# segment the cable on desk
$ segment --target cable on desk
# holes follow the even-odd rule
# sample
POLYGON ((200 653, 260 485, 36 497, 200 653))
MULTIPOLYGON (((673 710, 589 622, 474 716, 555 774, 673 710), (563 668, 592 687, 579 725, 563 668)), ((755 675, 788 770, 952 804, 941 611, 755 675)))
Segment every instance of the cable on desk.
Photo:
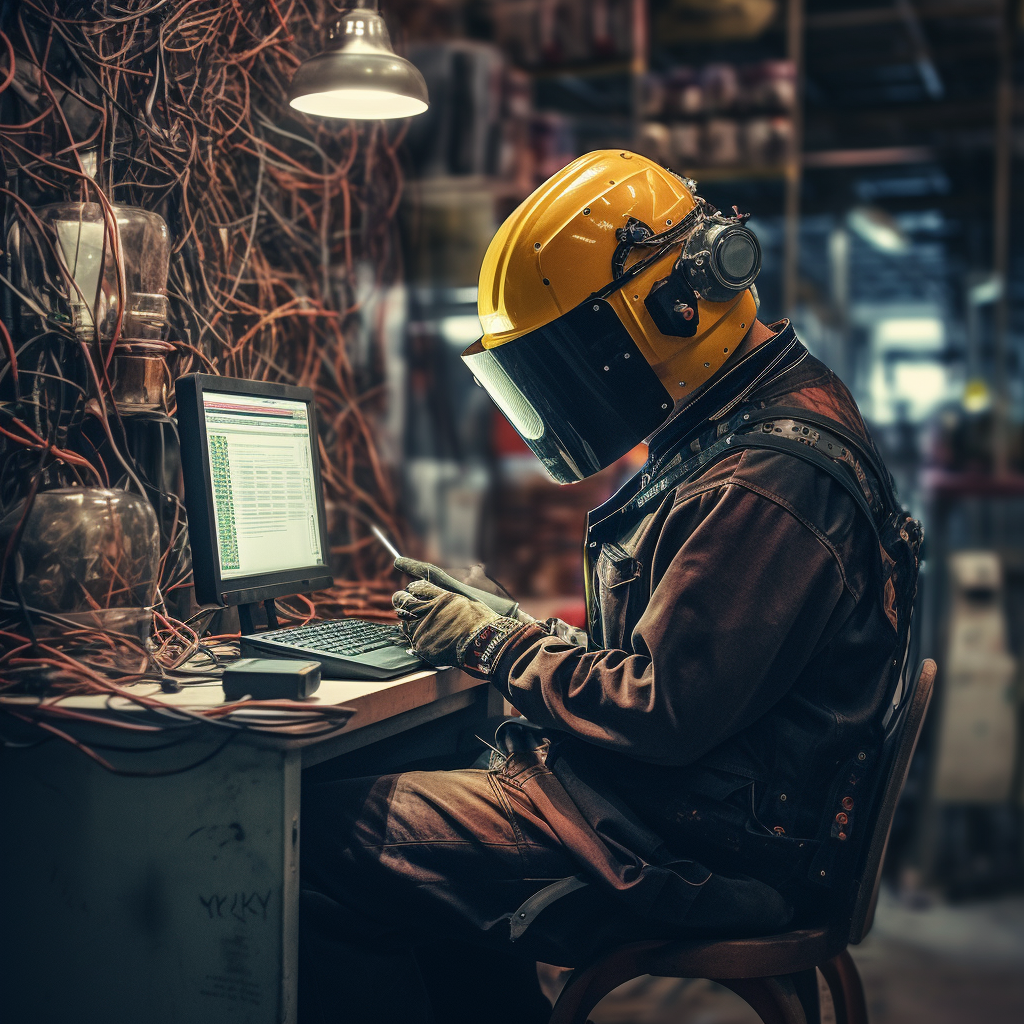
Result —
POLYGON ((142 778, 155 778, 181 774, 199 767, 216 757, 237 735, 229 733, 220 744, 200 758, 193 761, 186 765, 171 769, 161 770, 135 770, 118 768, 100 755, 90 746, 80 741, 70 734, 45 721, 34 721, 16 712, 7 712, 14 717, 52 734, 75 747, 105 770, 120 776, 142 778))
MULTIPOLYGON (((365 297, 402 277, 394 218, 402 196, 401 144, 407 125, 322 122, 293 112, 285 90, 298 61, 316 49, 334 12, 332 0, 239 5, 233 0, 23 0, 0 11, 0 154, 6 174, 0 189, 6 262, 0 276, 0 518, 13 511, 26 523, 37 492, 84 485, 133 491, 156 509, 161 548, 150 640, 83 625, 35 606, 31 593, 0 581, 0 714, 14 693, 45 698, 24 715, 57 728, 73 719, 61 698, 89 693, 123 696, 126 684, 150 681, 174 689, 217 675, 232 636, 205 635, 218 610, 188 608, 191 578, 173 409, 124 412, 115 395, 115 361, 124 335, 125 277, 113 206, 123 204, 162 212, 173 237, 168 283, 171 355, 167 358, 167 380, 193 370, 310 386, 320 413, 319 453, 331 516, 332 556, 350 582, 279 603, 286 622, 345 615, 392 621, 390 561, 371 538, 369 523, 378 522, 415 554, 398 518, 394 481, 378 450, 376 430, 384 399, 386 302, 370 306, 365 297), (87 301, 36 208, 54 201, 91 203, 100 207, 103 242, 115 264, 116 313, 111 331, 76 332, 67 313, 71 300, 87 301), (157 458, 146 460, 140 436, 150 438, 157 458)), ((239 711, 217 715, 161 710, 138 700, 149 719, 168 730, 199 719, 229 730, 336 729, 332 719, 293 721, 294 708, 258 725, 239 711)), ((110 588, 94 598, 100 611, 124 603, 121 554, 108 565, 110 588)), ((15 580, 20 540, 17 528, 1 553, 0 579, 15 580)), ((107 714, 125 728, 141 713, 110 710, 107 714)))

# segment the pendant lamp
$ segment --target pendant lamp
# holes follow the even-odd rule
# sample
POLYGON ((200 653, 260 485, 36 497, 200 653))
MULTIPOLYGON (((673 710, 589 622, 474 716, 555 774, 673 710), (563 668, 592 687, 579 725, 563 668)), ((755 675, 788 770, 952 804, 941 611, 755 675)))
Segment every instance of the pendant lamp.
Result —
POLYGON ((307 114, 324 117, 369 120, 407 117, 424 112, 428 107, 427 88, 422 73, 410 62, 394 53, 384 21, 374 5, 360 6, 345 12, 331 33, 332 48, 303 62, 294 75, 289 90, 289 103, 292 108, 307 114))

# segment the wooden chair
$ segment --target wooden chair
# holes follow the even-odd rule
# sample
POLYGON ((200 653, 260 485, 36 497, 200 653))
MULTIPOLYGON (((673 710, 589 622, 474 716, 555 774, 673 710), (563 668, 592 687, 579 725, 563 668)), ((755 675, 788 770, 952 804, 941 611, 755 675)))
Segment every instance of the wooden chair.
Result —
POLYGON ((816 1024, 820 1020, 816 970, 820 970, 832 994, 837 1024, 867 1024, 868 1017, 862 982, 846 946, 861 942, 872 926, 891 825, 928 708, 936 672, 934 660, 923 661, 914 686, 903 697, 887 731, 888 771, 856 884, 851 889, 845 912, 829 925, 758 938, 729 941, 648 941, 622 946, 573 971, 555 1003, 548 1024, 586 1024, 588 1013, 604 996, 623 983, 641 976, 711 979, 733 990, 752 1006, 766 1024, 816 1024))

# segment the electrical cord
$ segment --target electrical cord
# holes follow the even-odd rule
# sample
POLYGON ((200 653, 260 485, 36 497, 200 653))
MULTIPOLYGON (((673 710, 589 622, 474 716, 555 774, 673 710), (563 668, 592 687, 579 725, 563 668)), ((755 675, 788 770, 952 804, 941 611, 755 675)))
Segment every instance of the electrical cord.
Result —
MULTIPOLYGON (((0 278, 10 290, 0 331, 0 512, 15 510, 23 529, 37 491, 70 486, 132 488, 156 507, 162 545, 149 641, 79 621, 36 607, 14 570, 23 531, 17 527, 5 542, 0 583, 0 714, 18 714, 72 743, 63 726, 85 715, 60 703, 81 694, 106 694, 104 720, 118 728, 190 729, 197 725, 288 735, 331 735, 340 728, 338 714, 281 703, 192 712, 132 694, 123 687, 143 681, 169 688, 215 685, 233 638, 205 635, 215 609, 176 619, 167 604, 192 584, 179 476, 165 472, 178 443, 172 411, 134 413, 131 426, 116 401, 113 373, 125 324, 127 276, 113 206, 123 203, 161 211, 173 238, 169 273, 171 377, 193 370, 310 386, 315 394, 322 426, 319 449, 334 541, 331 551, 348 581, 319 594, 281 601, 281 617, 296 624, 338 614, 390 621, 391 564, 370 537, 368 523, 379 522, 412 551, 398 518, 394 481, 379 454, 375 426, 382 405, 382 319, 362 323, 360 268, 366 266, 378 288, 398 279, 402 270, 393 219, 403 190, 398 149, 405 131, 374 123, 339 125, 299 116, 287 106, 286 86, 302 53, 314 52, 336 11, 324 0, 241 6, 231 0, 100 0, 93 4, 26 0, 0 13, 0 143, 6 178, 1 188, 5 262, 0 278), (98 205, 111 272, 103 270, 95 295, 85 295, 36 207, 56 200, 98 205), (157 421, 159 461, 154 472, 130 441, 141 423, 157 421), (72 301, 94 308, 92 337, 74 331, 69 313, 72 301), (98 314, 100 300, 114 304, 109 330, 98 314), (374 345, 352 344, 368 326, 374 345), (96 170, 86 168, 85 153, 96 153, 96 170), (28 710, 21 699, 42 694, 28 710)), ((99 611, 120 606, 132 589, 122 551, 107 559, 107 593, 93 596, 99 611)))

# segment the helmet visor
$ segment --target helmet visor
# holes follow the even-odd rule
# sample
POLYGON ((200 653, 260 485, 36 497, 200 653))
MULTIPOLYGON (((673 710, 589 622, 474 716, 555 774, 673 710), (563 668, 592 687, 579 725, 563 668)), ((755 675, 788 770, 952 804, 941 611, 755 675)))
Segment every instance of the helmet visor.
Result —
POLYGON ((540 329, 498 347, 485 350, 479 341, 462 354, 467 366, 556 482, 570 484, 604 469, 652 433, 670 415, 672 399, 611 306, 604 300, 591 298, 540 329))

